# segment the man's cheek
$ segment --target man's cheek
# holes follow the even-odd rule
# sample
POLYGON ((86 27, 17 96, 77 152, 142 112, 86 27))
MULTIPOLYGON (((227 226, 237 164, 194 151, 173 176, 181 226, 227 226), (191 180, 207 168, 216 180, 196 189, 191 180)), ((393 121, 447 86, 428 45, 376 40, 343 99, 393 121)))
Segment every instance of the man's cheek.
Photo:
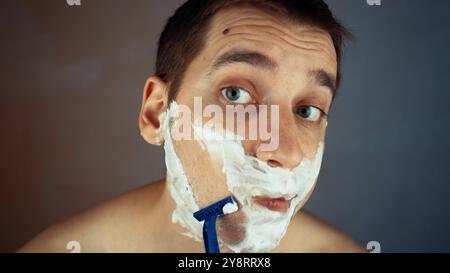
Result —
POLYGON ((186 141, 178 141, 174 143, 175 149, 180 158, 182 164, 185 170, 188 180, 191 185, 193 191, 194 197, 198 203, 198 207, 202 208, 208 206, 218 200, 221 200, 230 195, 226 185, 226 179, 225 175, 221 170, 221 162, 215 159, 209 154, 207 150, 202 148, 198 142, 193 140, 188 140, 186 141))

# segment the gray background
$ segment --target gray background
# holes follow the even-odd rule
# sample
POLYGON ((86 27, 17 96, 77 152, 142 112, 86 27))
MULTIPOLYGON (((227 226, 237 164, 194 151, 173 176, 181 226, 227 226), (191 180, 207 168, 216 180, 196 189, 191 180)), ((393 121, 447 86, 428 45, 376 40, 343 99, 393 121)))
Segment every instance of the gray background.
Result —
MULTIPOLYGON (((13 251, 50 224, 132 189, 164 176, 163 149, 145 144, 140 138, 137 121, 142 91, 146 77, 153 73, 157 39, 165 21, 183 0, 152 1, 148 0, 84 0, 81 7, 68 7, 64 0, 40 1, 1 1, 0 10, 0 84, 0 251, 13 251)), ((344 63, 344 81, 329 121, 328 143, 322 171, 317 190, 308 204, 308 209, 346 231, 363 245, 372 240, 380 241, 383 252, 450 252, 450 174, 447 157, 449 153, 450 91, 450 63, 449 48, 450 0, 382 0, 382 6, 368 6, 365 0, 329 0, 332 11, 356 34, 357 42, 349 44, 344 63)))

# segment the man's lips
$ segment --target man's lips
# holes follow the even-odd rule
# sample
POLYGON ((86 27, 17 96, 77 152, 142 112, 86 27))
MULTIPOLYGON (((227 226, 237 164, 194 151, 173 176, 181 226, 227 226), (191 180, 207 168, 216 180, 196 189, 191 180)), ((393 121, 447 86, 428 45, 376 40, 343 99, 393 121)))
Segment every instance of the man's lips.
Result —
POLYGON ((284 213, 287 212, 291 204, 292 199, 286 200, 288 199, 283 198, 279 198, 259 197, 255 197, 254 200, 257 204, 267 208, 267 209, 284 213))

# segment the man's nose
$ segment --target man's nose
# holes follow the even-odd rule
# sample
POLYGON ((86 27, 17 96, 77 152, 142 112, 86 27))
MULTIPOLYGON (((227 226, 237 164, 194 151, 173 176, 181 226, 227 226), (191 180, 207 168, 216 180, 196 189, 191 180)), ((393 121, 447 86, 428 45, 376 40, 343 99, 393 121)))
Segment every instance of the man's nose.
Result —
POLYGON ((278 147, 272 151, 266 151, 261 148, 261 144, 265 142, 260 142, 256 152, 256 157, 261 160, 266 161, 271 167, 279 167, 288 169, 292 169, 298 166, 301 162, 303 158, 303 152, 300 145, 297 127, 293 113, 289 111, 282 111, 280 108, 278 132, 274 132, 278 135, 278 147))

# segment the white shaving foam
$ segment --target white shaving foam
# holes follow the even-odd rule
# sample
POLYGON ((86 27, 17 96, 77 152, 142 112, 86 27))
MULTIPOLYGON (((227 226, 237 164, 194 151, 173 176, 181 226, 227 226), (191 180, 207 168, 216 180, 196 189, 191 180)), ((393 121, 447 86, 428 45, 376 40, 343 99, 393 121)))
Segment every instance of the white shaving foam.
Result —
MULTIPOLYGON (((282 168, 272 167, 265 162, 254 157, 246 155, 240 140, 224 138, 225 134, 218 133, 217 127, 211 128, 207 126, 202 126, 195 120, 192 126, 195 133, 199 136, 202 147, 206 148, 212 157, 219 158, 222 163, 228 188, 238 202, 245 216, 243 225, 245 232, 244 240, 238 244, 230 245, 219 238, 221 244, 236 252, 269 252, 278 246, 285 233, 298 205, 306 196, 310 192, 319 173, 323 154, 323 143, 319 144, 314 160, 304 159, 293 171, 282 168), (271 211, 254 203, 252 199, 257 196, 265 196, 273 198, 279 198, 292 199, 290 209, 285 213, 271 211)), ((170 132, 174 121, 178 115, 176 102, 172 102, 162 121, 165 139, 165 155, 169 190, 176 204, 172 217, 172 221, 181 225, 188 231, 184 234, 193 238, 198 241, 202 241, 202 224, 193 217, 193 213, 199 210, 192 190, 180 160, 174 150, 170 132)), ((226 214, 237 210, 236 204, 223 207, 226 214)))

